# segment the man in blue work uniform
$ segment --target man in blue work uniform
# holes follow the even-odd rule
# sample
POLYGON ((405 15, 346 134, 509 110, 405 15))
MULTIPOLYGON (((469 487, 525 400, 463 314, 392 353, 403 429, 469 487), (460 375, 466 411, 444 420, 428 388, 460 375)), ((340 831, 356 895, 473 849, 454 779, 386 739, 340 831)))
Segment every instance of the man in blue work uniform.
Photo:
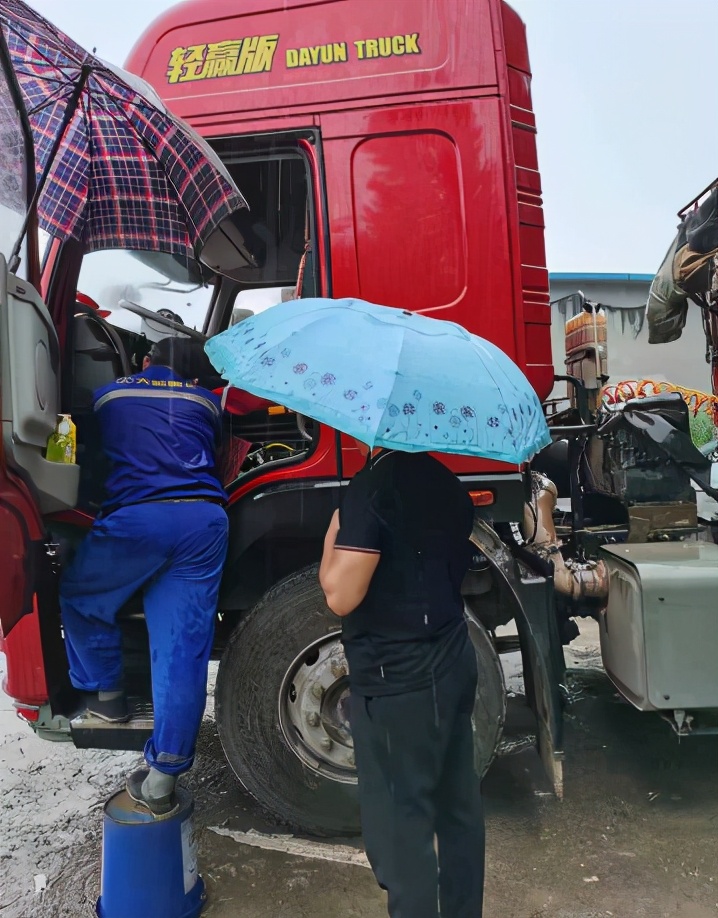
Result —
POLYGON ((215 454, 220 433, 221 406, 219 397, 195 383, 197 378, 213 372, 200 343, 188 339, 166 338, 154 345, 140 373, 105 386, 95 393, 94 408, 100 423, 104 448, 113 464, 106 483, 107 501, 61 581, 61 608, 72 684, 86 694, 88 712, 107 721, 121 722, 130 718, 122 684, 121 633, 115 617, 134 593, 142 591, 151 653, 154 731, 145 748, 147 766, 127 779, 128 793, 157 816, 172 812, 176 806, 174 791, 177 776, 191 768, 206 698, 206 681, 220 581, 227 549, 228 523, 224 507, 226 496, 215 471, 215 454))
POLYGON ((330 608, 342 618, 342 638, 349 667, 351 715, 363 833, 367 855, 379 884, 388 891, 389 914, 394 918, 464 918, 481 918, 484 870, 484 827, 479 781, 475 771, 472 719, 477 683, 476 657, 465 622, 461 586, 471 558, 470 535, 473 523, 473 504, 455 475, 429 454, 383 450, 373 457, 348 485, 340 511, 334 515, 326 536, 319 578, 330 608))

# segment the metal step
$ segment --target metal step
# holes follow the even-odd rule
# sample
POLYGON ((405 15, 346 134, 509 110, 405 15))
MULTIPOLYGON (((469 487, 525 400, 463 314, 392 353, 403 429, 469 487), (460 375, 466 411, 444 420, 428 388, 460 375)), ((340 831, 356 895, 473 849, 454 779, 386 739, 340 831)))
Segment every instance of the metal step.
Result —
POLYGON ((151 702, 139 697, 129 697, 128 704, 131 714, 131 719, 124 723, 109 723, 86 711, 70 720, 70 730, 74 744, 79 748, 96 748, 116 750, 142 751, 153 730, 153 708, 151 702))

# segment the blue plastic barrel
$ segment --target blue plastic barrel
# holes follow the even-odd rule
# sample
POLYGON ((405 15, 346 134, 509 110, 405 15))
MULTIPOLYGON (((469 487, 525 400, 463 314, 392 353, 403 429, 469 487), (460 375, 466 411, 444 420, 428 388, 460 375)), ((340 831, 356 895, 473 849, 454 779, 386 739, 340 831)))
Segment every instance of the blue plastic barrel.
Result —
POLYGON ((196 843, 192 825, 194 803, 190 793, 177 787, 179 810, 172 815, 156 818, 132 800, 124 789, 109 799, 104 808, 101 892, 96 908, 98 918, 198 918, 206 901, 204 882, 198 873, 196 843))

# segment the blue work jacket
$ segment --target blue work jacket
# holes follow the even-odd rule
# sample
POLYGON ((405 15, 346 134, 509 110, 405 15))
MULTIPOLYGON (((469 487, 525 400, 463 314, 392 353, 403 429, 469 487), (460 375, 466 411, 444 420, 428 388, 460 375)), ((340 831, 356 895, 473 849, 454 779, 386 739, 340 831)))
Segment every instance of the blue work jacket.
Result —
POLYGON ((227 499, 216 472, 216 452, 221 432, 221 399, 208 390, 184 380, 166 366, 151 366, 138 374, 118 380, 94 392, 94 409, 99 419, 104 450, 113 464, 106 483, 107 497, 102 509, 104 513, 123 506, 151 501, 188 498, 227 499))

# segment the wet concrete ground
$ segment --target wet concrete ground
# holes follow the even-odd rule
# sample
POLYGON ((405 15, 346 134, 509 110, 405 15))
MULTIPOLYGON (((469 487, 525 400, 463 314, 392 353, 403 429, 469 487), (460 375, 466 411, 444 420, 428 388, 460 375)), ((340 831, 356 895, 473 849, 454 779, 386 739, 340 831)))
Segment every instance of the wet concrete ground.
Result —
MULTIPOLYGON (((565 801, 551 797, 532 748, 499 758, 484 782, 487 823, 487 863, 486 918, 707 918, 718 914, 718 737, 696 737, 679 743, 666 723, 621 703, 601 670, 593 628, 582 624, 588 635, 570 652, 576 698, 566 718, 565 801)), ((133 757, 81 751, 42 743, 0 719, 6 731, 0 745, 2 820, 0 824, 0 917, 7 918, 90 918, 99 889, 101 804, 133 757), (40 772, 17 761, 18 734, 27 752, 38 743, 45 763, 40 772), (34 875, 46 876, 47 889, 34 893, 34 875), (72 787, 59 806, 56 797, 64 780, 72 787)), ((208 918, 381 918, 386 915, 383 895, 377 888, 356 841, 302 842, 284 838, 277 843, 292 851, 266 850, 266 835, 283 832, 267 823, 227 771, 211 718, 204 723, 197 766, 190 782, 195 795, 200 868, 209 889, 208 918)), ((530 724, 519 696, 511 701, 510 727, 520 738, 530 724)))

